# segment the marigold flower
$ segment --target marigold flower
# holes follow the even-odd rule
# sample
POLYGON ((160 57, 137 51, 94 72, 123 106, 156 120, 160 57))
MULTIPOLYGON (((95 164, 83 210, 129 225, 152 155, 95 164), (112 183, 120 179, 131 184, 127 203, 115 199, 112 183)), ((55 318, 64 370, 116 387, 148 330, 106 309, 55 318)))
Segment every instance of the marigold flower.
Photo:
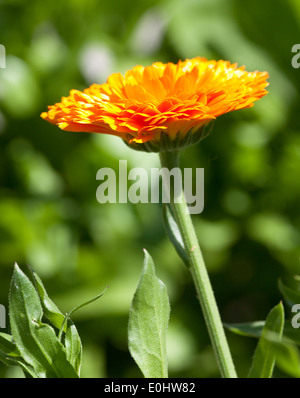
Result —
POLYGON ((181 61, 176 64, 156 62, 147 67, 137 66, 126 72, 124 78, 120 73, 112 74, 104 84, 93 84, 82 92, 72 89, 68 97, 63 97, 60 103, 48 107, 48 112, 42 112, 41 117, 51 123, 58 125, 62 130, 111 134, 121 137, 125 142, 136 149, 160 151, 164 142, 165 148, 171 147, 175 144, 180 147, 199 140, 205 136, 204 128, 207 124, 221 115, 239 109, 252 107, 254 102, 264 96, 268 92, 264 89, 268 84, 266 80, 268 76, 268 72, 246 72, 244 68, 223 60, 216 61, 198 57, 181 61))

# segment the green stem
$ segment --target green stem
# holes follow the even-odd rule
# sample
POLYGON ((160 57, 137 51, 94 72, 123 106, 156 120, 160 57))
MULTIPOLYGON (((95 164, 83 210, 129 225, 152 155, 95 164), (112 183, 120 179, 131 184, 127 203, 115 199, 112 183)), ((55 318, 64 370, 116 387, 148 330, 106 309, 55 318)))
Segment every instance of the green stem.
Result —
MULTIPOLYGON (((186 252, 188 265, 191 272, 207 327, 222 377, 231 378, 236 378, 237 376, 218 309, 212 288, 197 237, 195 232, 184 195, 183 189, 180 190, 181 200, 174 200, 174 184, 170 178, 170 204, 174 217, 183 240, 184 246, 186 252)), ((161 165, 169 170, 179 165, 179 152, 169 152, 160 152, 161 165)))

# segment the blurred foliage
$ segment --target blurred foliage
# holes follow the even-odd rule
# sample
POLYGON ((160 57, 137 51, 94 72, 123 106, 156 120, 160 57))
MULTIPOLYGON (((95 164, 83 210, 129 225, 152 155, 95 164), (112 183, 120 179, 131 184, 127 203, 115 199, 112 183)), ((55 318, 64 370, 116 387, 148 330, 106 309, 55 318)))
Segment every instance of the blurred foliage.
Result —
MULTIPOLYGON (((153 204, 99 204, 96 200, 96 171, 103 166, 118 169, 118 159, 126 159, 129 167, 158 167, 157 156, 130 151, 118 138, 91 134, 64 132, 42 120, 38 115, 73 88, 82 89, 94 82, 101 83, 113 72, 123 72, 137 64, 147 65, 155 61, 168 62, 198 56, 217 59, 222 58, 246 66, 247 70, 267 70, 270 75, 269 94, 249 109, 220 117, 210 137, 183 152, 182 165, 188 167, 205 167, 205 209, 194 220, 224 322, 247 322, 263 319, 281 297, 277 287, 277 278, 299 273, 300 237, 299 184, 300 160, 299 101, 300 69, 293 69, 291 47, 299 41, 300 5, 297 0, 149 0, 81 1, 77 0, 41 1, 1 0, 0 5, 0 42, 6 47, 6 69, 0 69, 0 302, 6 306, 13 263, 28 264, 40 274, 51 297, 66 312, 110 285, 104 299, 73 315, 84 345, 82 377, 142 377, 127 349, 127 328, 129 307, 142 267, 144 246, 156 262, 157 274, 168 287, 172 308, 168 341, 169 347, 169 373, 171 377, 215 377, 218 373, 190 276, 167 239, 162 223, 160 206, 153 204)), ((239 375, 246 376, 257 341, 235 335, 228 336, 239 375)), ((18 377, 20 373, 0 365, 0 377, 18 377)), ((275 375, 280 378, 285 374, 277 369, 275 375)))

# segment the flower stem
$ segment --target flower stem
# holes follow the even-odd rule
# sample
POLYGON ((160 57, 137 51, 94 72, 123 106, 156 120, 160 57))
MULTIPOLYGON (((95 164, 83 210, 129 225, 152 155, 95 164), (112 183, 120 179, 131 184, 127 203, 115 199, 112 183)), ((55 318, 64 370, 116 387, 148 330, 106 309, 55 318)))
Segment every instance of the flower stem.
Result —
MULTIPOLYGON (((194 283, 207 327, 218 364, 222 377, 229 378, 236 378, 237 376, 222 323, 217 305, 202 254, 189 212, 182 187, 180 191, 181 198, 174 197, 174 183, 170 182, 170 206, 182 238, 187 257, 187 263, 192 275, 194 283)), ((170 152, 160 152, 161 165, 169 170, 179 165, 179 152, 174 151, 170 152)))

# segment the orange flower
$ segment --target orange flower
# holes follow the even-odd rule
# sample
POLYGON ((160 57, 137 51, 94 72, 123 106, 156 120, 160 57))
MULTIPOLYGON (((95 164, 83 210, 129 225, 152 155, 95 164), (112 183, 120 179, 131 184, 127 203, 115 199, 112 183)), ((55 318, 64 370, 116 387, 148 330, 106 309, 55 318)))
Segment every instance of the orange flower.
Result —
POLYGON ((253 106, 253 102, 264 96, 268 92, 264 89, 268 84, 266 80, 268 76, 267 72, 247 72, 243 68, 224 60, 210 61, 200 57, 181 61, 176 64, 170 63, 165 64, 157 62, 147 67, 137 66, 126 72, 124 77, 118 73, 111 75, 105 84, 94 84, 82 92, 77 90, 71 90, 69 97, 63 97, 61 102, 49 107, 48 112, 42 112, 41 117, 51 123, 56 124, 63 130, 111 134, 121 137, 124 141, 137 148, 144 143, 155 144, 159 148, 161 141, 178 142, 183 142, 188 132, 200 138, 204 136, 202 127, 206 125, 217 117, 228 112, 253 106))

